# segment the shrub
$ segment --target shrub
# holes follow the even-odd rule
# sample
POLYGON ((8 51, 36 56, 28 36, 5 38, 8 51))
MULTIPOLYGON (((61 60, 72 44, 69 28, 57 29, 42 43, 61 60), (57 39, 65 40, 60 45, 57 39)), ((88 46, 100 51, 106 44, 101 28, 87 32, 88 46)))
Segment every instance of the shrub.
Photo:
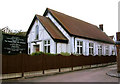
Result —
POLYGON ((70 56, 70 53, 66 52, 61 52, 60 54, 64 56, 70 56))
MULTIPOLYGON (((34 52, 30 55, 32 56, 44 54, 45 55, 54 56, 58 54, 55 54, 48 53, 40 52, 34 52)), ((70 56, 70 53, 66 52, 61 52, 60 54, 64 56, 70 56)))
POLYGON ((57 55, 57 54, 45 53, 44 54, 46 55, 53 56, 57 55))
POLYGON ((42 52, 34 52, 30 55, 34 56, 37 55, 40 55, 44 53, 42 52))
POLYGON ((45 55, 54 56, 58 54, 45 53, 43 52, 34 52, 31 54, 32 56, 44 54, 45 55))

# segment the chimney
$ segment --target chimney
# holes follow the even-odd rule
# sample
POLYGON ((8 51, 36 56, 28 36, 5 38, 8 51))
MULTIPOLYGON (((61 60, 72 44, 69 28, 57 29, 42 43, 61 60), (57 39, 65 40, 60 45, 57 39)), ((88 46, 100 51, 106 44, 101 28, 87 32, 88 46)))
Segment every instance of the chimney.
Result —
POLYGON ((102 32, 103 30, 103 24, 100 24, 99 27, 101 30, 102 32))

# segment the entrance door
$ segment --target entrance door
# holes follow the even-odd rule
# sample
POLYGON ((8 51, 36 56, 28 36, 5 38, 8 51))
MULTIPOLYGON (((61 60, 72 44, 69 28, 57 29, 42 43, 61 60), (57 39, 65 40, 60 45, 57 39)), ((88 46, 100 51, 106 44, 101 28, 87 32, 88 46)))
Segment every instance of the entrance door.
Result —
POLYGON ((35 52, 37 52, 41 49, 39 49, 39 45, 34 45, 35 52))

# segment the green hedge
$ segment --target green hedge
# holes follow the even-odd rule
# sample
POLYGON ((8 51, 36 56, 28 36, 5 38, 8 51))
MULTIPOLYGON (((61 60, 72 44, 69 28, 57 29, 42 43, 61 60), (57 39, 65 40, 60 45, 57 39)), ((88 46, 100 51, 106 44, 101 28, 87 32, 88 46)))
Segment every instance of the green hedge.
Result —
MULTIPOLYGON (((43 54, 53 56, 58 54, 45 53, 43 52, 35 52, 30 55, 33 56, 34 56, 43 54)), ((59 53, 64 56, 70 56, 70 53, 64 52, 59 53)))
POLYGON ((70 56, 70 53, 66 52, 61 52, 60 54, 64 56, 70 56))
POLYGON ((43 54, 43 52, 34 52, 30 55, 32 56, 39 55, 43 54))

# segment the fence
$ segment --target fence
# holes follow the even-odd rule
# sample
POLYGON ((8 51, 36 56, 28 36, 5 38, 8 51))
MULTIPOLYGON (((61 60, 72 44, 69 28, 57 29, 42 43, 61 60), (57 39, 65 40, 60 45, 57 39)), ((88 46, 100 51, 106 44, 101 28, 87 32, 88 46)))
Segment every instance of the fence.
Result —
POLYGON ((38 56, 30 56, 26 54, 21 54, 17 55, 3 55, 2 58, 2 74, 17 73, 21 73, 33 71, 40 71, 42 70, 44 75, 44 70, 53 69, 59 69, 60 72, 60 68, 66 68, 70 67, 72 68, 78 66, 90 65, 99 64, 107 63, 112 62, 116 62, 116 56, 84 56, 82 55, 78 56, 72 55, 68 56, 56 55, 57 56, 47 55, 43 54, 38 56))

